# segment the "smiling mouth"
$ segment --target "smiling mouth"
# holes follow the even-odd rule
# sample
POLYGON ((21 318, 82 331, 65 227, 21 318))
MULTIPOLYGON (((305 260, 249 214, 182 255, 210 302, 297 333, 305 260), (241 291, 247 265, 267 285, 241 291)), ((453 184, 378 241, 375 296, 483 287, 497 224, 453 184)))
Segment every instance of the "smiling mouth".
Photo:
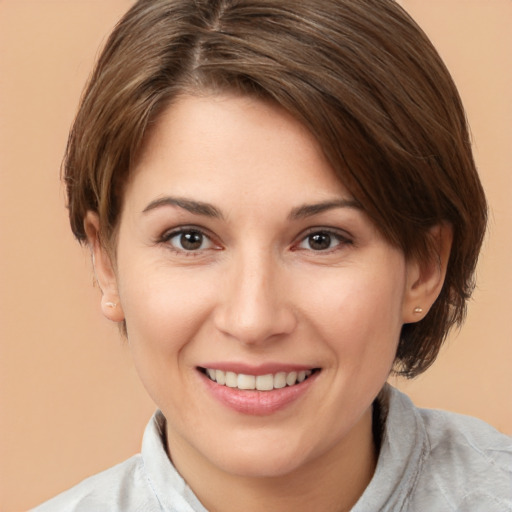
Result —
POLYGON ((208 368, 199 368, 210 380, 222 386, 244 390, 271 391, 275 389, 280 389, 297 385, 305 381, 312 375, 320 371, 319 367, 308 370, 287 372, 278 372, 274 374, 256 375, 239 374, 234 372, 208 368))

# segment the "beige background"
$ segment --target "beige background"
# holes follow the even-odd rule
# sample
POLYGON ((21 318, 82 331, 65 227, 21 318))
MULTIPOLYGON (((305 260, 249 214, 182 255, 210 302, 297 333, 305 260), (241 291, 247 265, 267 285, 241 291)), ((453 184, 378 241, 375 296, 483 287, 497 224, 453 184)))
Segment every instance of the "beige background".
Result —
MULTIPOLYGON (((128 0, 0 0, 0 483, 0 511, 7 512, 26 509, 98 471, 124 459, 138 451, 143 428, 154 407, 139 384, 116 328, 101 317, 97 290, 93 288, 88 256, 71 237, 65 212, 63 190, 59 182, 59 168, 69 128, 81 90, 98 49, 111 27, 132 2, 128 0)), ((511 255, 512 251, 511 94, 512 1, 508 0, 403 0, 403 4, 432 38, 459 85, 473 132, 476 158, 492 209, 491 224, 479 270, 479 286, 464 329, 450 339, 434 368, 412 383, 399 383, 420 405, 445 408, 479 417, 512 435, 512 320, 510 292, 512 285, 511 255)))

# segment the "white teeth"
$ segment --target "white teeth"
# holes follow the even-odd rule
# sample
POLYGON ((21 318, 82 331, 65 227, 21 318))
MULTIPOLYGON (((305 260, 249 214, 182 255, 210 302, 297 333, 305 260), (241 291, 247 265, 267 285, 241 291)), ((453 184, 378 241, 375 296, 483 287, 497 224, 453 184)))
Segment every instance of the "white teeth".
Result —
POLYGON ((302 382, 312 374, 312 370, 300 371, 299 372, 293 371, 288 373, 284 372, 279 372, 275 374, 269 374, 256 376, 244 374, 238 374, 229 371, 225 372, 221 370, 207 368, 206 373, 210 379, 222 385, 243 390, 250 390, 269 391, 275 389, 279 389, 297 384, 302 382))
POLYGON ((238 383, 238 387, 239 389, 248 390, 254 390, 256 387, 256 377, 252 375, 239 374, 237 379, 238 383))
POLYGON ((226 372, 225 377, 225 385, 233 388, 238 387, 238 379, 237 375, 233 372, 226 372))
POLYGON ((273 389, 274 385, 274 378, 272 374, 266 374, 268 375, 264 375, 258 376, 256 378, 256 389, 262 391, 268 391, 273 389))
POLYGON ((225 385, 226 380, 226 376, 224 371, 220 370, 216 370, 215 373, 216 373, 216 377, 215 378, 218 384, 225 385))
POLYGON ((297 372, 291 372, 286 375, 286 384, 289 386, 291 386, 295 384, 297 380, 297 372))
POLYGON ((284 372, 280 372, 274 375, 274 388, 278 389, 283 388, 286 386, 286 373, 284 372))

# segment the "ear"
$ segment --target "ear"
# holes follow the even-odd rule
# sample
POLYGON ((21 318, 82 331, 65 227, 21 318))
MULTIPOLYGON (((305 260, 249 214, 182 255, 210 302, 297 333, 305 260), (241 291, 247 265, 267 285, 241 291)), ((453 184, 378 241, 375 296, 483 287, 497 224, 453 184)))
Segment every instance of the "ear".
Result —
POLYGON ((88 245, 91 252, 94 273, 102 293, 101 302, 102 311, 105 317, 114 322, 122 322, 124 319, 124 315, 120 301, 118 290, 117 278, 112 260, 108 251, 100 241, 99 220, 98 215, 94 212, 88 211, 84 220, 84 227, 87 238, 88 245))
POLYGON ((452 244, 453 234, 452 226, 444 222, 431 228, 429 234, 433 249, 431 257, 425 262, 412 257, 407 263, 406 289, 403 304, 403 323, 413 323, 423 319, 441 292, 445 278, 452 244))

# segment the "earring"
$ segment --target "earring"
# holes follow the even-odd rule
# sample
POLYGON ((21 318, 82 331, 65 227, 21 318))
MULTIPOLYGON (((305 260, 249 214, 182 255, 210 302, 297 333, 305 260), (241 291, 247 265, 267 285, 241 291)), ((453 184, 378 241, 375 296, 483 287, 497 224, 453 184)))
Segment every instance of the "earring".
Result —
POLYGON ((423 312, 423 308, 419 307, 415 307, 413 311, 413 313, 417 314, 421 314, 423 312))
POLYGON ((107 302, 106 301, 105 306, 111 308, 115 308, 117 307, 117 303, 111 302, 107 302))

